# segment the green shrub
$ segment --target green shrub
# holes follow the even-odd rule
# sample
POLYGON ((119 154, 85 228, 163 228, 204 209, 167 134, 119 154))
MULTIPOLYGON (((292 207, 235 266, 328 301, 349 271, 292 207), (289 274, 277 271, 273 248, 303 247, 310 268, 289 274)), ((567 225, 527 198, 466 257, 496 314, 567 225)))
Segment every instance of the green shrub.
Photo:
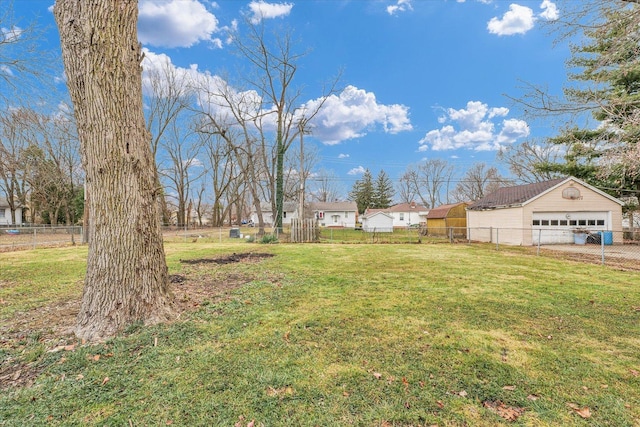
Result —
POLYGON ((259 242, 263 244, 267 244, 276 243, 278 242, 278 238, 276 235, 270 234, 266 234, 260 238, 259 242))

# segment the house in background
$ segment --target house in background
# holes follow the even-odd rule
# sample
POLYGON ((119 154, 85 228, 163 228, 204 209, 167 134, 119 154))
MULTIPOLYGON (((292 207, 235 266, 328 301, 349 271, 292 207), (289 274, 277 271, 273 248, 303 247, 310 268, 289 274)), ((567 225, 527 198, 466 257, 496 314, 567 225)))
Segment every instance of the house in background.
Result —
POLYGON ((23 221, 22 216, 22 208, 18 207, 15 213, 15 223, 12 221, 11 210, 8 203, 5 198, 0 198, 0 225, 22 225, 23 221))
MULTIPOLYGON (((283 216, 282 223, 283 226, 291 224, 291 219, 297 217, 298 202, 283 202, 283 216)), ((275 216, 272 210, 271 202, 262 202, 260 203, 263 219, 265 226, 272 226, 274 223, 274 218, 275 216)), ((258 223, 258 217, 254 207, 252 209, 250 218, 253 223, 257 225, 258 223)))
POLYGON ((453 232, 453 236, 466 238, 467 217, 466 208, 470 203, 464 203, 446 204, 433 208, 428 212, 426 225, 428 235, 435 236, 450 236, 453 232))
POLYGON ((381 210, 374 210, 374 212, 366 213, 362 217, 362 230, 365 232, 393 232, 394 226, 394 218, 391 214, 384 212, 381 210))
POLYGON ((404 228, 412 226, 417 226, 426 222, 426 214, 427 208, 414 202, 406 203, 397 204, 388 208, 382 209, 367 209, 364 214, 366 215, 372 214, 378 212, 383 212, 389 215, 393 218, 393 227, 398 228, 404 228))
MULTIPOLYGON (((622 231, 622 210, 623 202, 613 197, 575 177, 568 177, 530 184, 502 188, 467 206, 467 218, 468 236, 470 240, 518 245, 565 243, 574 243, 574 233, 582 231, 595 232, 622 231)), ((612 233, 612 243, 622 243, 622 233, 612 233)))
POLYGON ((358 213, 357 204, 354 202, 315 202, 310 203, 309 208, 313 215, 313 217, 317 219, 320 226, 326 227, 355 228, 358 217, 358 213))

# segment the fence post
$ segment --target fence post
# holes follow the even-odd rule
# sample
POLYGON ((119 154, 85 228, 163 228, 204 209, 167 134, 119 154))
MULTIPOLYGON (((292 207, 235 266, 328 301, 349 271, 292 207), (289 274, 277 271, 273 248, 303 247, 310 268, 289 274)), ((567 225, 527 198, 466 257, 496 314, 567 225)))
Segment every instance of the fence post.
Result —
POLYGON ((604 231, 601 231, 600 234, 601 240, 600 238, 601 244, 601 255, 602 265, 605 265, 605 236, 604 231))
POLYGON ((499 228, 496 228, 496 250, 499 250, 499 228))
POLYGON ((542 229, 539 229, 538 243, 537 248, 537 254, 539 257, 540 253, 541 241, 541 237, 542 229))
POLYGON ((37 232, 37 228, 34 227, 33 230, 33 249, 36 249, 37 243, 37 238, 36 234, 37 232))

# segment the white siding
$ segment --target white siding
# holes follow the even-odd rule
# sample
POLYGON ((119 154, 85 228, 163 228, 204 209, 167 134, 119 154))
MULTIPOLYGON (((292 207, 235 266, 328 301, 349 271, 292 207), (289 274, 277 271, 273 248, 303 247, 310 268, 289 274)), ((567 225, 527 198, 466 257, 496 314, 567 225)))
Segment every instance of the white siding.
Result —
POLYGON ((378 213, 371 216, 363 218, 363 231, 368 232, 393 232, 393 218, 382 213, 378 213))
POLYGON ((17 207, 15 214, 16 219, 15 224, 12 222, 11 211, 8 207, 0 207, 0 225, 20 225, 23 223, 22 214, 22 209, 17 207), (4 215, 1 214, 4 209, 4 215))

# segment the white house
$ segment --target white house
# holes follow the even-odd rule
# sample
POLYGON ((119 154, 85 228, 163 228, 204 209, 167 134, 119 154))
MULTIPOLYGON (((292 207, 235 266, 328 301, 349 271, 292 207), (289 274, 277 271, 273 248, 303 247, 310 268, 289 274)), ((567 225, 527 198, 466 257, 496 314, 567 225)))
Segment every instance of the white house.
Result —
POLYGON ((623 202, 613 197, 575 177, 569 177, 536 183, 502 188, 467 206, 467 216, 468 238, 475 241, 496 242, 515 245, 549 244, 556 243, 574 243, 574 232, 585 230, 589 232, 612 232, 612 243, 622 243, 622 215, 623 202))
POLYGON ((426 223, 426 215, 428 212, 427 208, 414 202, 406 203, 397 204, 388 208, 382 209, 367 209, 365 214, 372 214, 376 212, 385 212, 393 218, 393 227, 398 228, 404 228, 426 223))
POLYGON ((8 203, 5 198, 0 198, 0 225, 21 225, 23 221, 22 216, 22 208, 18 207, 15 212, 15 223, 12 221, 11 210, 8 203))
MULTIPOLYGON (((297 218, 297 212, 298 204, 295 202, 283 202, 283 214, 282 225, 291 225, 291 218, 297 218)), ((274 216, 270 202, 262 202, 260 203, 264 224, 267 226, 272 226, 274 223, 274 216)), ((258 217, 254 207, 252 209, 250 219, 254 224, 258 225, 258 217)))
POLYGON ((309 208, 321 226, 330 227, 351 228, 355 228, 358 216, 357 204, 354 202, 314 202, 310 204, 309 208))
POLYGON ((377 210, 377 211, 366 214, 362 216, 362 227, 363 231, 368 232, 393 232, 393 222, 394 220, 393 216, 383 211, 377 210))

